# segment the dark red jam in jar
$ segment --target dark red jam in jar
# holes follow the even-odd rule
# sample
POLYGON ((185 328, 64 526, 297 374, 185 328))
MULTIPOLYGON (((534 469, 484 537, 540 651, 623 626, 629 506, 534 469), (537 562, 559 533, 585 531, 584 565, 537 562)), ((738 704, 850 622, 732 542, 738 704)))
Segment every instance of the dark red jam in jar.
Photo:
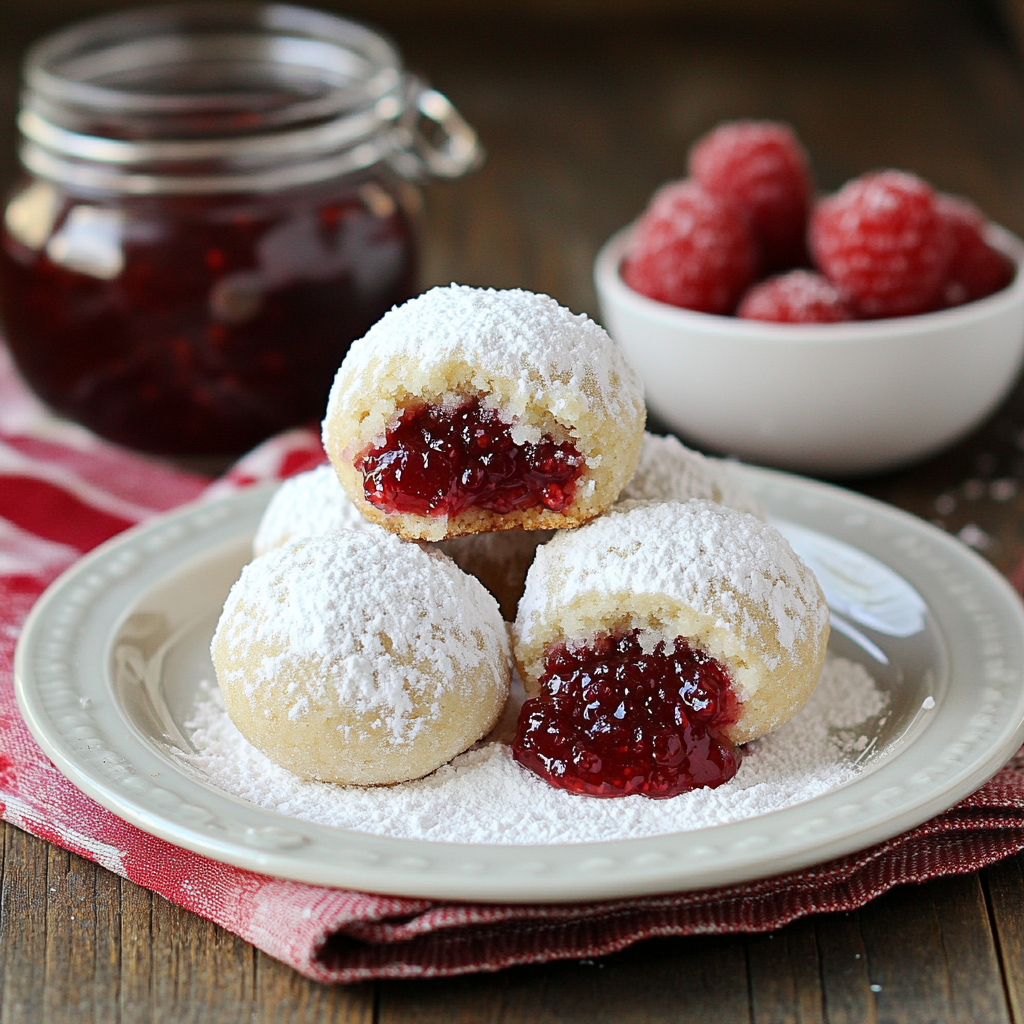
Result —
POLYGON ((697 788, 718 786, 736 775, 740 754, 722 733, 737 721, 741 709, 724 666, 678 637, 671 646, 661 641, 645 652, 640 631, 634 630, 617 636, 595 639, 585 646, 556 645, 546 656, 539 696, 524 703, 513 748, 515 759, 555 787, 590 796, 609 797, 637 794, 666 799, 697 788))
POLYGON ((21 120, 23 161, 30 175, 7 204, 0 256, 0 306, 13 358, 30 385, 52 408, 112 440, 147 451, 180 456, 236 455, 277 431, 321 418, 333 376, 351 341, 415 290, 416 252, 413 217, 418 194, 407 178, 433 173, 452 177, 469 169, 478 155, 474 134, 444 99, 404 74, 394 48, 376 33, 339 18, 295 7, 212 4, 143 10, 97 19, 47 39, 29 54, 21 120), (416 128, 425 116, 434 121, 442 146, 428 145, 416 128))
MULTIPOLYGON (((132 199, 110 206, 56 192, 52 232, 37 248, 8 227, 0 254, 0 276, 6 336, 16 362, 28 383, 52 408, 112 440, 147 451, 187 456, 241 453, 271 434, 322 415, 331 381, 349 345, 389 309, 412 295, 416 255, 411 224, 394 191, 372 178, 359 186, 250 197, 132 199)), ((38 182, 14 197, 14 208, 38 197, 38 182)))
POLYGON ((388 430, 384 443, 365 452, 355 463, 364 477, 364 493, 369 502, 388 512, 453 517, 471 507, 501 513, 540 507, 561 513, 574 499, 576 482, 584 467, 584 459, 573 444, 545 436, 535 443, 515 444, 511 427, 493 410, 485 409, 475 397, 452 409, 427 404, 405 410, 397 424, 388 430))

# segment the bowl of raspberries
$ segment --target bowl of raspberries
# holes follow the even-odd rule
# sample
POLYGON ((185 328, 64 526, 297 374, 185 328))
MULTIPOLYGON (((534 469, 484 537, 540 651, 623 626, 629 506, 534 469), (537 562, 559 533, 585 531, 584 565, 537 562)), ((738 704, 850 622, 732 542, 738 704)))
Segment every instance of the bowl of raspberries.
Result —
POLYGON ((689 154, 689 177, 660 187, 637 222, 610 238, 596 258, 595 279, 605 324, 644 379, 651 411, 686 438, 701 447, 784 468, 836 476, 881 471, 917 461, 956 441, 984 419, 1013 387, 1024 353, 1024 245, 964 199, 939 193, 917 175, 898 170, 873 171, 851 181, 833 195, 816 196, 807 154, 789 126, 775 122, 741 121, 723 123, 695 143, 689 154))

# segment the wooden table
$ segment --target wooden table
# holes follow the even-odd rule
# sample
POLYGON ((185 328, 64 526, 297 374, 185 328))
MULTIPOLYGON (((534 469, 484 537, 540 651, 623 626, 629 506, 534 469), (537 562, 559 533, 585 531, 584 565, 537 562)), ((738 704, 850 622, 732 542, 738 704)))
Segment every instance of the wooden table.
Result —
MULTIPOLYGON (((913 168, 943 188, 973 196, 995 220, 1024 232, 1024 82, 1019 59, 987 6, 952 2, 905 5, 888 20, 844 22, 821 10, 816 22, 687 23, 648 20, 475 22, 455 19, 389 25, 411 62, 448 93, 479 129, 490 153, 485 169, 462 182, 429 186, 424 224, 424 284, 459 282, 546 290, 571 307, 597 313, 589 270, 599 243, 636 214, 655 185, 682 172, 689 141, 723 117, 766 116, 793 121, 814 156, 820 184, 827 189, 872 166, 913 168)), ((95 866, 7 825, 4 829, 0 905, 0 1021, 146 1021, 547 1022, 799 1022, 1024 1020, 1024 860, 1014 857, 977 874, 897 889, 856 913, 811 917, 770 935, 651 941, 598 961, 570 962, 459 979, 321 988, 212 925, 95 866)), ((954 450, 916 469, 851 484, 970 538, 1004 572, 1024 554, 1024 393, 1021 388, 990 423, 954 450)), ((26 41, 50 27, 22 3, 0 10, 0 171, 12 175, 16 56, 26 41)))

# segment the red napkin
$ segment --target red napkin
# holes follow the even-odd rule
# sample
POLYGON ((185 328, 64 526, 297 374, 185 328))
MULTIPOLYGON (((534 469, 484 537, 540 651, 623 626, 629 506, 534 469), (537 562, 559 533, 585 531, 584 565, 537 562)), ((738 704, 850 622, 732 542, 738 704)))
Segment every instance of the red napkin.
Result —
POLYGON ((315 980, 348 982, 379 977, 423 977, 496 970, 515 964, 601 955, 651 936, 767 931, 808 913, 855 909, 896 884, 976 870, 1024 847, 1024 775, 1011 765, 960 805, 911 832, 856 855, 793 874, 715 890, 599 903, 537 906, 460 904, 373 895, 279 880, 217 863, 142 833, 96 804, 58 773, 28 733, 15 704, 12 677, 13 651, 21 623, 45 586, 87 550, 124 529, 186 501, 302 471, 324 460, 317 436, 298 430, 263 444, 216 483, 142 459, 49 416, 25 391, 0 347, 0 814, 10 823, 75 852, 214 921, 315 980))

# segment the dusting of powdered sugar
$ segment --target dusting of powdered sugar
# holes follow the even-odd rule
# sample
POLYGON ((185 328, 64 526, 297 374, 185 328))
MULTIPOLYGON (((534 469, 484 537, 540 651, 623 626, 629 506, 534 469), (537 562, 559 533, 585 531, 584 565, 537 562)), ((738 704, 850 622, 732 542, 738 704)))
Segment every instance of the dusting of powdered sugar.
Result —
POLYGON ((660 436, 645 432, 639 462, 632 478, 620 494, 619 500, 662 501, 687 501, 695 498, 709 500, 766 520, 767 516, 765 507, 738 483, 728 462, 707 457, 685 446, 674 436, 660 436))
POLYGON ((295 694, 289 718, 304 718, 311 702, 318 708, 348 707, 361 714, 373 711, 386 725, 391 743, 408 743, 414 739, 423 720, 407 714, 411 695, 438 694, 475 666, 508 664, 508 634, 495 601, 476 579, 461 572, 448 557, 380 531, 344 531, 301 540, 273 550, 246 565, 228 595, 213 641, 213 648, 222 652, 223 683, 244 694, 251 704, 274 703, 280 693, 295 694))
POLYGON ((584 314, 574 314, 549 296, 518 289, 501 291, 456 285, 434 288, 390 311, 350 347, 331 393, 325 424, 331 420, 333 408, 359 406, 366 400, 362 390, 372 367, 385 367, 399 357, 427 377, 454 363, 469 365, 483 379, 494 376, 513 381, 522 408, 540 391, 550 396, 546 407, 555 417, 593 397, 603 415, 634 418, 643 411, 643 387, 640 379, 606 331, 584 314))
POLYGON ((583 843, 662 835, 720 825, 769 813, 820 796, 853 779, 859 771, 855 760, 877 731, 877 719, 889 702, 862 665, 840 658, 828 659, 817 687, 801 711, 776 731, 746 746, 736 777, 716 789, 700 789, 664 801, 638 796, 611 799, 590 798, 555 789, 516 763, 504 743, 482 743, 425 778, 389 787, 351 787, 305 781, 276 765, 250 745, 228 719, 215 686, 204 683, 186 726, 195 750, 178 754, 189 770, 220 789, 263 808, 313 823, 378 835, 443 842, 517 844, 583 843))
POLYGON ((332 533, 347 529, 378 531, 383 528, 369 522, 349 499, 343 489, 332 466, 328 464, 297 475, 284 481, 275 492, 264 512, 253 541, 253 554, 259 556, 292 540, 332 533))
MULTIPOLYGON (((542 630, 559 619, 561 609, 573 603, 620 594, 667 598, 722 627, 738 631, 744 641, 758 644, 766 627, 781 650, 792 656, 800 640, 821 634, 829 612, 814 577, 777 529, 753 516, 696 498, 687 502, 640 503, 625 501, 579 529, 561 531, 537 552, 516 619, 518 642, 525 648, 540 642, 542 630), (760 611, 756 619, 749 614, 750 607, 760 611)), ((769 670, 777 667, 778 656, 762 645, 769 670)))

